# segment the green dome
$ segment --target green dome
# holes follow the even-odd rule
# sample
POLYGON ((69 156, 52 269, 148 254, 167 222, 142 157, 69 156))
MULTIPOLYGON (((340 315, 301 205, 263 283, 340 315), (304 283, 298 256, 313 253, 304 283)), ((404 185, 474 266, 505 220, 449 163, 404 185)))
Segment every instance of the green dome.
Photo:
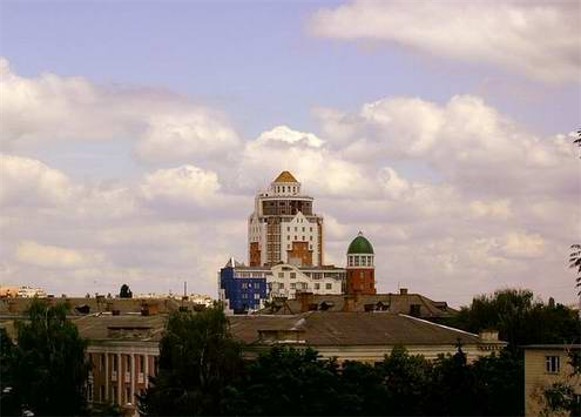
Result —
POLYGON ((370 242, 365 238, 361 232, 360 232, 356 238, 350 244, 348 249, 347 254, 374 254, 373 248, 370 242))

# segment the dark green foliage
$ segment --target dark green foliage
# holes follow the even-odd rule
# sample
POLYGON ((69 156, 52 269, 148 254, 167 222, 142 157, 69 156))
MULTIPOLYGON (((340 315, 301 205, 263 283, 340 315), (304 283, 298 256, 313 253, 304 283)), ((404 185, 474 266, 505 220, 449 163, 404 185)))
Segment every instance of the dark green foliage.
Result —
POLYGON ((472 365, 480 414, 484 416, 517 416, 524 415, 524 364, 521 356, 508 350, 504 350, 499 353, 494 352, 491 356, 481 358, 472 365))
POLYGON ((387 388, 383 383, 383 379, 378 367, 363 363, 354 361, 348 361, 343 364, 342 371, 340 376, 341 394, 337 399, 340 412, 337 414, 350 416, 361 415, 365 416, 386 415, 386 411, 388 407, 387 398, 387 388))
MULTIPOLYGON (((61 303, 51 307, 46 301, 34 300, 29 307, 27 320, 16 322, 18 344, 12 347, 12 362, 10 369, 16 403, 32 411, 36 415, 51 416, 77 415, 86 413, 85 385, 90 365, 85 360, 86 341, 80 338, 76 326, 65 317, 69 307, 61 303)), ((19 416, 21 410, 16 410, 19 416)))
MULTIPOLYGON (((581 244, 574 244, 570 246, 572 251, 569 257, 569 267, 576 270, 576 274, 577 274, 575 286, 578 290, 577 296, 581 296, 581 244)), ((581 141, 581 133, 580 135, 579 141, 581 141)))
POLYGON ((160 344, 159 374, 151 380, 151 384, 144 397, 140 399, 140 411, 147 415, 218 415, 224 412, 228 398, 236 396, 235 382, 240 373, 242 364, 239 344, 232 340, 229 331, 228 322, 221 309, 219 306, 196 313, 179 311, 170 315, 164 336, 160 344))
POLYGON ((392 351, 390 355, 386 356, 383 362, 379 364, 378 369, 383 380, 387 394, 386 399, 389 405, 385 413, 387 415, 407 415, 412 416, 425 414, 426 401, 429 393, 432 375, 432 366, 423 356, 415 355, 409 355, 404 347, 395 347, 392 351))
POLYGON ((15 345, 4 328, 0 328, 0 410, 3 415, 20 415, 21 411, 19 402, 14 389, 14 359, 15 345))
POLYGON ((123 284, 120 289, 119 297, 122 298, 132 298, 132 293, 127 284, 123 284))
POLYGON ((447 322, 452 326, 476 333, 488 329, 498 329, 500 339, 508 342, 510 351, 517 352, 522 345, 538 343, 578 343, 581 332, 581 323, 577 314, 572 310, 560 304, 552 305, 546 305, 540 301, 534 299, 533 293, 528 290, 508 289, 497 291, 492 295, 484 295, 474 298, 470 307, 462 307, 458 315, 447 322))
POLYGON ((318 360, 318 353, 311 349, 300 350, 275 347, 266 354, 261 354, 257 360, 249 365, 247 378, 245 382, 244 397, 247 402, 247 408, 240 413, 248 415, 318 415, 336 415, 340 410, 336 401, 339 397, 337 365, 334 361, 324 360, 318 360))

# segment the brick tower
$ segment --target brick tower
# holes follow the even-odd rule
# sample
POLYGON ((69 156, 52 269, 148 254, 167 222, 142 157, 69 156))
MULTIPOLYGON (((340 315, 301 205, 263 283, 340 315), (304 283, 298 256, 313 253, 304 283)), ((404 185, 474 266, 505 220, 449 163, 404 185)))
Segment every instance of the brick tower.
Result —
POLYGON ((347 253, 347 257, 346 294, 372 295, 376 294, 375 281, 374 252, 373 248, 370 242, 363 236, 361 231, 357 236, 350 244, 347 253))

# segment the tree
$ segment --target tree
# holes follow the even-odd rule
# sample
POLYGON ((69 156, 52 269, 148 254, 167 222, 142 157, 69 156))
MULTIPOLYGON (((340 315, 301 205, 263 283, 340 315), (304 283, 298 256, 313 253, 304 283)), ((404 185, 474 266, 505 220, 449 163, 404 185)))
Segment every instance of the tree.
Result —
POLYGON ((386 399, 388 403, 388 408, 385 415, 425 415, 425 408, 432 377, 432 366, 423 356, 417 355, 409 355, 407 351, 404 347, 397 346, 392 349, 391 354, 386 356, 383 362, 377 366, 387 391, 386 399))
POLYGON ((581 297, 581 244, 574 244, 570 246, 572 251, 569 257, 569 267, 576 270, 576 274, 577 274, 575 287, 578 289, 577 295, 581 297))
POLYGON ((341 412, 338 401, 340 392, 338 388, 338 364, 333 360, 321 360, 317 352, 309 348, 305 349, 297 349, 275 346, 270 351, 261 354, 255 362, 249 364, 242 395, 246 400, 246 408, 238 411, 244 415, 273 416, 314 415, 335 415, 341 412))
POLYGON ((86 401, 85 392, 89 366, 85 356, 87 342, 80 337, 76 326, 65 316, 70 309, 66 304, 49 305, 47 301, 35 299, 30 306, 25 320, 16 322, 17 339, 18 343, 12 347, 12 359, 11 374, 14 396, 17 404, 24 406, 36 415, 52 416, 75 415, 83 414, 86 410, 86 401))
POLYGON ((476 333, 488 329, 498 329, 500 339, 508 342, 510 350, 514 352, 520 351, 519 346, 534 343, 572 343, 578 341, 581 333, 581 323, 577 314, 572 310, 560 304, 546 305, 539 300, 535 300, 534 295, 530 290, 512 289, 497 290, 493 295, 482 295, 474 298, 470 307, 462 307, 458 315, 450 320, 448 324, 461 329, 476 333))
POLYGON ((482 356, 471 365, 475 380, 475 390, 480 414, 484 416, 524 416, 524 363, 520 356, 506 349, 499 352, 494 352, 489 356, 482 356))
POLYGON ((144 396, 139 398, 139 409, 141 414, 154 416, 201 415, 219 415, 224 413, 227 401, 233 394, 234 388, 242 367, 242 362, 240 345, 232 339, 229 330, 229 325, 220 305, 199 312, 177 311, 170 315, 163 338, 160 343, 159 372, 157 376, 151 379, 151 384, 144 396))
POLYGON ((132 298, 132 293, 127 284, 123 284, 120 289, 119 297, 122 298, 132 298))

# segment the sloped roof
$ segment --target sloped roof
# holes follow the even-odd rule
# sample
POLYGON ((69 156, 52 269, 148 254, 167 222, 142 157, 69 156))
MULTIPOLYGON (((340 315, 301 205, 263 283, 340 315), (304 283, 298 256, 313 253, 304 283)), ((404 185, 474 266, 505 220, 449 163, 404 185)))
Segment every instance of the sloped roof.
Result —
POLYGON ((90 316, 84 316, 73 319, 73 323, 77 326, 80 336, 91 341, 118 340, 127 340, 147 342, 158 342, 161 340, 167 319, 168 315, 155 315, 151 316, 131 315, 121 315, 117 316, 107 315, 94 315, 90 316))
POLYGON ((231 330, 234 337, 247 344, 260 343, 259 331, 270 330, 284 330, 289 331, 298 330, 302 332, 301 337, 307 345, 316 346, 381 345, 428 345, 455 344, 459 341, 464 344, 472 344, 479 343, 479 337, 474 334, 436 324, 409 316, 389 313, 337 313, 332 315, 321 312, 310 312, 290 316, 234 316, 230 318, 231 330))
MULTIPOLYGON (((364 312, 367 306, 373 305, 378 310, 383 310, 393 313, 410 314, 412 305, 419 305, 418 315, 422 318, 426 318, 430 319, 448 317, 455 315, 458 311, 448 306, 446 302, 434 301, 422 295, 413 293, 407 294, 389 294, 361 295, 352 297, 351 311, 356 312, 364 312)), ((306 303, 311 305, 316 304, 319 310, 324 302, 326 308, 325 313, 331 313, 344 312, 347 295, 318 295, 310 294, 306 303)), ((277 315, 300 314, 303 307, 303 302, 300 294, 296 299, 292 299, 279 302, 275 301, 274 306, 260 310, 256 314, 270 314, 277 315)))
POLYGON ((288 171, 282 171, 278 176, 273 182, 278 183, 298 183, 298 182, 294 176, 288 171))

